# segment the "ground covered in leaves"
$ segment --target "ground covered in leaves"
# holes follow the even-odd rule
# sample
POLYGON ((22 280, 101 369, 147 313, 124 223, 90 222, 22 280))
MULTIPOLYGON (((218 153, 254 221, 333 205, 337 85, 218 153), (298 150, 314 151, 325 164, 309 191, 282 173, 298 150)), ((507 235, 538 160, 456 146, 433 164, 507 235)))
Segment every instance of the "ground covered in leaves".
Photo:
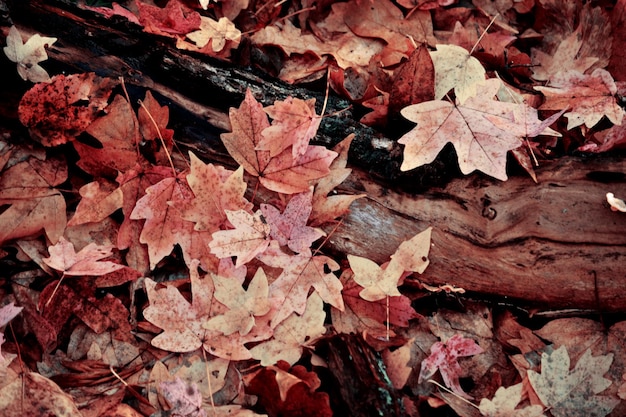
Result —
MULTIPOLYGON (((220 138, 239 169, 229 170, 178 148, 168 109, 147 90, 133 97, 123 79, 104 78, 92 73, 47 74, 47 50, 60 40, 40 34, 25 36, 14 26, 6 30, 3 60, 23 79, 21 97, 14 111, 21 126, 3 126, 0 141, 0 298, 0 411, 1 415, 130 416, 326 416, 350 414, 349 387, 339 381, 326 347, 335 336, 350 334, 372 352, 377 371, 371 376, 393 401, 397 415, 522 416, 619 416, 626 411, 626 321, 600 316, 552 317, 465 298, 462 287, 415 285, 430 263, 431 227, 402 242, 383 265, 353 254, 329 255, 324 246, 354 201, 368 196, 338 194, 336 189, 351 173, 348 161, 351 135, 332 149, 312 144, 324 113, 316 113, 315 101, 290 97, 264 107, 250 92, 229 114, 230 130, 220 138)), ((245 0, 170 2, 81 5, 87 11, 133 22, 148 33, 171 39, 174 46, 239 64, 250 64, 254 56, 260 68, 286 81, 316 86, 322 79, 332 92, 370 110, 360 121, 384 130, 401 117, 417 123, 397 138, 404 147, 402 170, 408 171, 432 162, 450 141, 454 147, 461 173, 507 180, 507 163, 517 162, 532 179, 536 160, 574 152, 608 152, 624 145, 622 96, 626 59, 622 59, 626 2, 464 1, 355 0, 344 2, 256 2, 245 0)), ((626 210, 618 195, 608 199, 614 210, 626 210)))

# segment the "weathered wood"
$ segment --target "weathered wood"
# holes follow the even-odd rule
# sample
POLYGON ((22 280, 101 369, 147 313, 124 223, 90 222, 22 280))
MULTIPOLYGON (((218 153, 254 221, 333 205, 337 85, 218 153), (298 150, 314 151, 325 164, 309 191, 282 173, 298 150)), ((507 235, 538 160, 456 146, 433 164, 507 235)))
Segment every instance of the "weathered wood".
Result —
MULTIPOLYGON (((453 284, 472 292, 518 300, 544 308, 586 308, 610 311, 626 310, 626 214, 611 212, 605 201, 605 192, 626 196, 626 163, 623 157, 568 158, 544 163, 538 170, 539 183, 535 184, 525 175, 514 176, 505 183, 476 174, 456 180, 454 170, 444 170, 445 160, 419 171, 401 174, 398 169, 401 157, 400 145, 353 120, 353 113, 348 110, 324 120, 316 140, 330 147, 349 133, 356 133, 349 161, 356 169, 340 190, 349 193, 367 192, 369 197, 355 201, 350 213, 330 238, 325 249, 337 253, 352 253, 384 263, 402 241, 429 226, 433 227, 431 263, 419 280, 434 285, 453 284)), ((194 56, 174 49, 173 42, 142 33, 140 28, 114 20, 106 20, 93 13, 77 10, 71 3, 34 1, 11 4, 11 16, 20 27, 61 39, 50 51, 51 60, 45 64, 62 70, 92 71, 109 76, 124 76, 128 85, 152 89, 172 109, 171 125, 179 142, 208 160, 233 167, 234 163, 219 140, 219 133, 229 128, 226 106, 239 104, 247 87, 266 105, 290 95, 305 98, 316 97, 321 104, 322 95, 282 83, 248 69, 236 68, 214 60, 194 56)), ((348 108, 348 103, 339 99, 330 99, 329 112, 348 108)))

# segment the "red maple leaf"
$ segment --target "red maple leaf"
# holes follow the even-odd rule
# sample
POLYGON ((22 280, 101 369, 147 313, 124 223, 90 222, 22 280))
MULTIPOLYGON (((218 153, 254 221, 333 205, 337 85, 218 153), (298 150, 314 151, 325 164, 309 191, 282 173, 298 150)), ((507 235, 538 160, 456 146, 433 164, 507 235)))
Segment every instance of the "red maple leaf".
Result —
POLYGON ((458 362, 459 357, 471 356, 483 352, 483 350, 474 340, 466 338, 459 334, 456 334, 445 342, 437 342, 431 346, 431 355, 422 361, 418 382, 420 383, 425 380, 430 378, 438 370, 439 370, 445 384, 460 396, 467 398, 471 398, 468 394, 463 391, 459 383, 459 379, 462 375, 462 369, 458 362))

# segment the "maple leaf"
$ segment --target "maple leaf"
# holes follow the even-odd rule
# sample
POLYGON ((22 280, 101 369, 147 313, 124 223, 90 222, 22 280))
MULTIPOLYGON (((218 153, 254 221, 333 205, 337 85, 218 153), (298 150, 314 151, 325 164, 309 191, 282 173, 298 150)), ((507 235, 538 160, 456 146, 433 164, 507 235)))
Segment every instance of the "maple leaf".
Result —
POLYGON ((315 135, 319 127, 322 118, 315 113, 315 99, 303 100, 291 97, 289 97, 283 101, 276 101, 273 105, 265 107, 264 110, 273 120, 271 125, 262 131, 262 139, 258 142, 256 150, 266 150, 270 152, 270 157, 275 157, 288 147, 292 146, 292 154, 294 159, 306 153, 310 141, 315 135))
POLYGON ((244 210, 238 210, 234 211, 226 210, 225 212, 228 220, 236 229, 216 231, 212 235, 212 240, 209 244, 212 253, 221 258, 233 256, 237 256, 236 267, 238 267, 245 264, 261 253, 266 250, 270 242, 270 227, 263 218, 261 211, 251 214, 244 210))
POLYGON ((250 349, 252 357, 261 361, 261 366, 267 366, 272 365, 282 359, 292 365, 300 359, 304 346, 312 344, 318 338, 324 334, 326 330, 324 323, 326 315, 323 308, 323 301, 317 293, 313 293, 308 297, 304 311, 301 316, 293 313, 274 328, 273 339, 263 342, 250 349))
MULTIPOLYGON (((364 300, 359 294, 363 289, 353 278, 353 274, 348 271, 343 273, 340 280, 343 286, 342 294, 345 308, 341 311, 335 308, 331 308, 331 315, 333 326, 339 333, 367 333, 368 336, 386 338, 388 330, 385 325, 386 321, 393 326, 407 327, 410 320, 419 317, 411 305, 411 300, 405 296, 391 297, 387 300, 380 300, 372 302, 364 300)), ((393 332, 389 332, 393 337, 393 332)))
POLYGON ((397 290, 398 282, 404 271, 397 262, 389 263, 385 269, 378 266, 375 262, 363 257, 348 255, 347 257, 354 274, 354 281, 365 288, 360 292, 360 296, 365 300, 370 301, 375 301, 390 297, 400 296, 402 294, 397 290))
POLYGON ((342 284, 332 272, 339 269, 339 265, 331 259, 325 256, 288 255, 281 251, 276 244, 272 244, 258 259, 269 266, 283 270, 277 279, 270 284, 270 292, 274 303, 280 306, 272 320, 271 327, 275 326, 286 318, 293 312, 302 314, 309 291, 312 286, 322 299, 322 300, 343 311, 344 306, 341 294, 342 284))
POLYGON ((461 172, 467 175, 477 169, 497 179, 506 180, 506 152, 521 146, 521 139, 515 133, 495 126, 491 120, 499 118, 502 126, 515 123, 512 115, 518 105, 512 103, 500 102, 493 99, 502 83, 496 79, 490 79, 477 87, 477 95, 470 98, 462 105, 455 105, 446 101, 432 101, 409 106, 401 111, 404 117, 418 124, 415 128, 399 139, 398 143, 406 145, 401 170, 405 171, 432 162, 443 147, 450 141, 455 147, 461 172), (491 119, 485 118, 488 113, 491 119))
POLYGON ((203 325, 203 328, 220 331, 227 336, 238 331, 241 335, 247 335, 255 324, 255 316, 262 316, 270 312, 271 304, 268 298, 269 292, 267 277, 262 268, 259 268, 245 291, 238 281, 232 278, 226 278, 211 274, 215 288, 214 297, 229 309, 222 314, 211 318, 203 325))
POLYGON ((499 387, 492 400, 482 399, 479 406, 479 410, 483 416, 492 417, 544 417, 543 408, 539 405, 532 405, 519 409, 515 409, 521 400, 523 385, 521 383, 508 387, 499 387))
POLYGON ((574 70, 562 72, 553 77, 550 83, 550 87, 539 86, 534 88, 545 95, 546 101, 541 105, 540 110, 560 110, 568 108, 572 110, 564 114, 568 119, 567 129, 569 130, 584 123, 587 128, 593 127, 605 116, 616 125, 621 125, 624 115, 624 111, 617 103, 615 96, 617 89, 616 85, 610 73, 602 69, 596 69, 590 75, 583 74, 574 70))
POLYGON ((81 198, 74 215, 67 225, 73 226, 91 222, 100 222, 117 210, 123 206, 123 192, 119 187, 112 190, 105 188, 101 188, 101 183, 96 180, 81 187, 79 191, 81 198))
POLYGON ((333 413, 330 407, 329 394, 316 391, 321 386, 321 381, 315 372, 306 370, 302 365, 296 365, 292 367, 286 361, 278 361, 276 366, 268 366, 258 371, 246 386, 246 393, 257 396, 260 404, 271 416, 288 415, 295 415, 315 417, 331 417, 333 413))
POLYGON ((534 48, 531 51, 531 58, 533 63, 538 64, 532 68, 534 80, 542 81, 549 80, 559 72, 573 70, 583 73, 598 61, 598 57, 579 56, 579 52, 583 43, 580 32, 580 25, 576 30, 566 37, 558 46, 553 56, 534 48))
POLYGON ((160 385, 162 391, 165 398, 171 407, 170 412, 174 415, 182 417, 207 417, 206 411, 202 409, 202 395, 198 389, 197 385, 193 383, 189 384, 180 379, 180 377, 176 377, 175 381, 163 381, 160 385))
POLYGON ((367 194, 347 195, 329 195, 332 191, 348 177, 352 171, 350 168, 346 168, 348 157, 348 152, 351 143, 354 138, 354 134, 351 134, 335 146, 333 150, 338 153, 338 157, 334 160, 330 166, 330 173, 317 181, 312 198, 312 211, 310 217, 310 221, 311 225, 320 225, 324 223, 332 221, 347 212, 352 202, 365 196, 367 194))
POLYGON ((78 276, 82 275, 95 276, 103 275, 124 268, 123 265, 109 261, 103 261, 101 260, 112 256, 113 245, 107 245, 99 246, 94 243, 91 243, 83 248, 79 252, 75 252, 74 245, 62 236, 56 244, 48 248, 49 257, 41 258, 47 265, 67 276, 78 276))
POLYGON ((111 79, 99 77, 92 73, 81 73, 83 74, 57 75, 52 78, 50 83, 37 84, 22 96, 18 109, 18 114, 20 122, 29 129, 32 138, 38 141, 44 146, 57 146, 73 140, 84 131, 96 118, 99 112, 107 106, 111 91, 117 82, 111 79))
POLYGON ((32 372, 22 372, 18 373, 9 368, 0 389, 0 414, 11 417, 28 415, 35 416, 52 416, 79 417, 83 415, 79 410, 73 398, 62 390, 56 383, 38 373, 32 372))
POLYGON ((137 119, 132 108, 126 99, 120 95, 116 95, 110 105, 106 108, 107 114, 97 119, 85 130, 101 144, 97 147, 77 141, 72 142, 80 157, 77 165, 86 172, 96 176, 113 177, 132 168, 143 159, 138 152, 137 147, 140 141, 140 135, 137 119))
POLYGON ((171 253, 176 244, 181 248, 185 262, 190 266, 193 259, 199 259, 204 263, 213 263, 207 258, 210 254, 207 246, 211 236, 209 232, 202 232, 194 230, 194 223, 182 218, 179 207, 190 201, 193 195, 184 178, 184 174, 180 174, 176 177, 167 177, 146 189, 146 194, 138 200, 130 215, 130 219, 137 220, 142 219, 146 220, 142 228, 139 241, 148 245, 148 251, 151 269, 155 268, 158 262, 171 253))
POLYGON ((312 34, 305 33, 288 20, 266 26, 250 37, 253 43, 260 45, 276 45, 285 51, 288 55, 295 54, 309 54, 313 53, 320 57, 326 55, 332 55, 340 68, 345 69, 352 67, 358 67, 367 66, 372 58, 383 50, 383 43, 377 40, 355 37, 352 33, 346 34, 323 40, 312 34))
POLYGON ((429 262, 427 257, 430 249, 430 237, 432 228, 429 228, 410 239, 401 243, 389 262, 382 268, 369 259, 352 255, 348 255, 350 266, 354 273, 354 281, 365 288, 359 293, 363 299, 369 301, 377 301, 387 297, 397 297, 401 295, 397 288, 400 279, 405 271, 423 273, 429 262))
POLYGON ((66 226, 66 203, 61 193, 53 187, 60 185, 67 180, 67 167, 65 161, 53 159, 45 161, 32 158, 27 161, 20 162, 5 170, 0 179, 0 204, 11 205, 0 214, 0 244, 8 240, 37 234, 44 230, 48 239, 55 244, 63 234, 66 226))
POLYGON ((558 417, 606 416, 619 403, 618 399, 607 396, 598 395, 612 384, 611 380, 604 378, 603 375, 608 371, 613 360, 613 354, 603 355, 592 357, 590 348, 586 350, 577 363, 573 370, 570 370, 570 359, 566 347, 562 346, 550 353, 542 353, 541 366, 541 374, 529 369, 527 374, 531 385, 544 406, 549 407, 552 415, 558 417))
POLYGON ((430 355, 425 359, 422 362, 418 379, 418 384, 428 379, 438 370, 443 378, 445 385, 458 395, 465 398, 472 399, 469 395, 463 391, 459 383, 462 370, 458 362, 458 358, 475 355, 483 352, 483 350, 474 340, 466 338, 459 334, 456 334, 445 342, 437 342, 433 344, 430 350, 430 355))
POLYGON ((612 211, 615 211, 626 212, 626 204, 623 199, 616 198, 614 194, 610 192, 609 191, 606 195, 607 202, 608 202, 610 206, 612 211))
POLYGON ((4 52, 9 59, 17 64, 18 73, 23 80, 27 80, 34 83, 45 82, 50 82, 49 74, 38 64, 48 58, 45 47, 53 44, 58 39, 53 37, 43 37, 39 34, 35 34, 28 39, 26 43, 22 43, 22 36, 19 31, 15 26, 11 26, 8 36, 6 38, 7 46, 3 48, 4 52))
POLYGON ((435 92, 435 71, 433 62, 426 45, 422 44, 411 53, 408 61, 403 64, 394 76, 392 87, 389 99, 389 111, 395 114, 405 107, 422 102, 433 100, 435 92))
POLYGON ((252 204, 247 201, 244 196, 247 186, 243 178, 243 167, 233 172, 222 167, 204 163, 190 151, 190 173, 186 176, 187 182, 194 194, 194 198, 187 204, 180 207, 182 217, 186 220, 196 223, 195 230, 215 232, 227 221, 226 210, 233 211, 240 209, 247 210, 252 209, 252 204))
POLYGON ((232 360, 245 360, 251 358, 249 350, 245 347, 246 343, 268 339, 273 334, 265 320, 260 320, 245 337, 236 332, 227 337, 221 332, 204 329, 202 325, 209 319, 226 311, 226 307, 214 298, 214 287, 213 280, 208 276, 201 277, 198 273, 197 269, 199 262, 195 259, 190 266, 190 275, 192 295, 192 303, 186 300, 172 284, 157 289, 157 283, 147 278, 145 282, 146 290, 150 304, 143 312, 144 318, 164 331, 151 340, 151 344, 158 348, 173 352, 191 352, 201 347, 210 353, 221 358, 232 360))
POLYGON ((170 161, 169 156, 173 150, 174 142, 173 143, 174 130, 166 128, 169 121, 169 108, 166 106, 161 106, 153 96, 151 92, 147 90, 144 100, 140 101, 140 106, 137 112, 137 119, 141 136, 144 140, 141 142, 142 148, 142 154, 147 155, 155 164, 168 165, 170 161))
POLYGON ((222 140, 230 155, 250 174, 259 177, 261 184, 270 190, 288 194, 303 192, 308 190, 310 181, 323 177, 329 173, 329 165, 337 154, 321 146, 308 146, 305 153, 294 159, 291 149, 287 148, 273 158, 268 151, 258 150, 257 147, 263 137, 262 132, 270 125, 262 106, 254 98, 248 89, 244 100, 238 109, 231 108, 229 112, 232 128, 232 132, 221 135, 222 140))
MULTIPOLYGON (((10 303, 0 308, 0 329, 3 328, 14 318, 22 311, 23 307, 16 307, 13 302, 10 303)), ((13 354, 9 354, 5 353, 6 357, 2 355, 1 349, 0 352, 0 375, 4 374, 3 370, 7 370, 5 369, 16 356, 13 354)), ((0 331, 0 349, 5 340, 4 333, 0 331)))
POLYGON ((308 192, 293 195, 282 214, 276 207, 266 204, 261 204, 260 208, 270 228, 270 236, 274 239, 282 246, 288 246, 292 251, 306 255, 311 256, 310 245, 325 234, 319 229, 313 228, 306 225, 307 221, 312 210, 311 200, 313 193, 311 188, 308 192))
POLYGON ((433 45, 435 41, 431 17, 428 11, 417 10, 405 17, 401 10, 388 0, 372 0, 366 5, 351 1, 345 8, 343 19, 347 25, 356 35, 369 38, 373 37, 385 40, 389 51, 385 54, 391 59, 383 61, 385 65, 397 64, 403 56, 408 56, 413 49, 412 43, 407 41, 410 37, 415 43, 427 43, 433 45))
POLYGON ((434 68, 435 78, 435 88, 434 99, 438 100, 444 97, 451 89, 455 89, 455 94, 459 104, 463 104, 468 98, 477 94, 477 85, 485 81, 485 70, 481 63, 475 58, 471 56, 467 50, 456 45, 437 45, 437 50, 430 53, 434 68))
POLYGON ((210 40, 211 42, 211 46, 214 52, 220 52, 225 46, 227 40, 238 41, 241 37, 241 33, 236 27, 232 21, 226 17, 222 17, 217 21, 205 16, 201 16, 200 30, 192 32, 186 34, 186 36, 195 43, 200 49, 207 45, 210 40))
POLYGON ((148 32, 166 36, 184 35, 200 28, 201 24, 200 14, 190 9, 178 0, 169 0, 164 8, 157 7, 140 1, 135 2, 138 8, 140 24, 144 25, 144 30, 148 32))

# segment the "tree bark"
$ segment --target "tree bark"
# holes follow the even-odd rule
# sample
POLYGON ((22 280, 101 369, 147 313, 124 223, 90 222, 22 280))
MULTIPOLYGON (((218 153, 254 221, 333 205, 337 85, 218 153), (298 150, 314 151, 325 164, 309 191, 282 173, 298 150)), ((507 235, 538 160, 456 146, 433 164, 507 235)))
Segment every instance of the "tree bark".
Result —
MULTIPOLYGON (((611 212, 604 196, 609 191, 620 197, 626 196, 626 161, 620 156, 568 157, 543 163, 537 170, 538 184, 525 175, 513 175, 504 183, 475 173, 462 178, 444 157, 429 166, 406 173, 400 173, 401 148, 395 141, 357 122, 354 110, 346 100, 331 97, 326 110, 335 116, 324 118, 315 142, 331 147, 350 133, 355 133, 349 160, 354 169, 349 179, 340 186, 340 192, 351 193, 367 192, 368 196, 354 202, 348 215, 330 237, 324 249, 336 253, 365 256, 380 263, 385 262, 401 242, 428 227, 433 227, 430 263, 424 274, 413 279, 433 285, 453 284, 475 294, 495 296, 542 309, 570 308, 609 311, 626 311, 626 214, 611 212)), ((177 50, 172 41, 143 33, 137 26, 78 9, 70 2, 36 1, 8 3, 12 23, 5 19, 3 30, 6 36, 9 24, 14 23, 21 29, 61 39, 49 50, 50 60, 43 65, 58 71, 79 72, 92 71, 104 76, 123 77, 129 86, 154 91, 171 110, 171 118, 178 142, 209 161, 233 167, 235 163, 227 154, 219 138, 220 133, 229 129, 227 108, 239 105, 247 88, 266 106, 286 97, 315 98, 320 108, 324 94, 289 85, 259 73, 252 68, 239 68, 227 63, 177 50)))

